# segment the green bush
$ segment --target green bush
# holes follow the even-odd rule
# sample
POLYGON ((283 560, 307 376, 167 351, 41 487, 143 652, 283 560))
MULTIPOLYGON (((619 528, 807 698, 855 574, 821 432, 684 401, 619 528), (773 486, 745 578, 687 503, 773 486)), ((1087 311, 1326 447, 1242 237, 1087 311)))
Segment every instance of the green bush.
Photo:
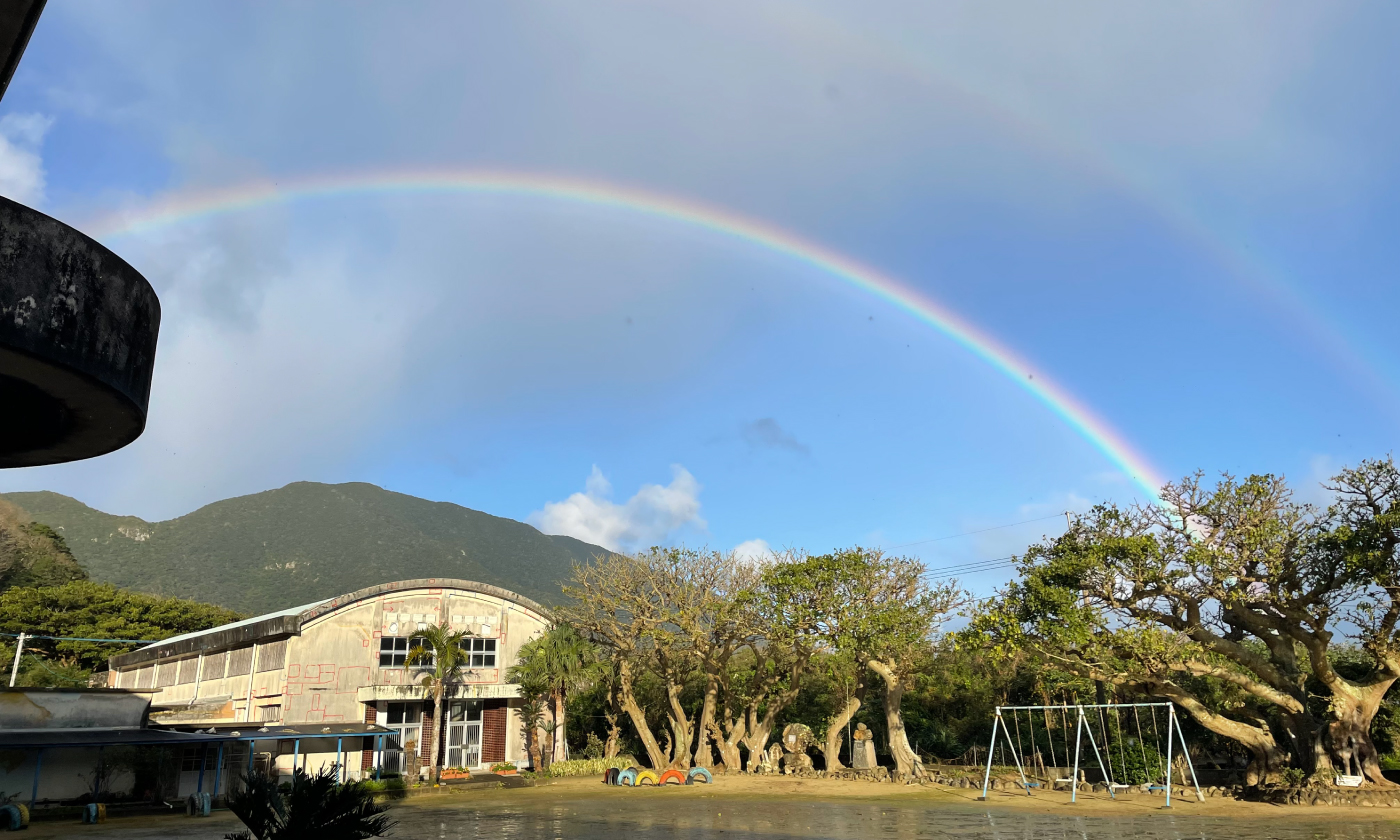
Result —
POLYGON ((1385 755, 1380 757, 1379 763, 1381 770, 1400 770, 1400 755, 1385 755))
POLYGON ((408 788, 402 776, 394 775, 378 780, 368 780, 361 782, 365 789, 377 794, 384 794, 392 798, 401 797, 408 788))
POLYGON ((559 777, 601 775, 611 768, 624 769, 636 764, 635 758, 631 756, 621 756, 610 759, 594 758, 576 759, 552 763, 543 775, 559 777))
POLYGON ((590 731, 587 735, 587 742, 582 752, 583 758, 588 759, 602 759, 605 749, 605 743, 594 733, 590 731))
MULTIPOLYGON (((1160 782, 1165 778, 1166 762, 1153 744, 1129 738, 1121 745, 1116 745, 1119 749, 1109 749, 1102 747, 1115 783, 1134 785, 1160 782)), ((1082 756, 1080 767, 1096 768, 1096 763, 1087 763, 1082 756)))

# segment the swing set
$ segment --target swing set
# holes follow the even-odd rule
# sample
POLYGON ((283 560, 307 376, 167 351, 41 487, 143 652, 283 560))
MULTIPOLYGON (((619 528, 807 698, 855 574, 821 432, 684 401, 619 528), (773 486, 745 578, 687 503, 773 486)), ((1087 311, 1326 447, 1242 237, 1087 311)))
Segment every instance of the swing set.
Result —
MULTIPOLYGON (((1007 767, 1005 751, 1009 751, 1026 796, 1045 783, 1069 783, 1072 803, 1077 801, 1082 743, 1086 735, 1111 797, 1116 800, 1116 792, 1143 783, 1152 791, 1165 791, 1167 808, 1171 807, 1173 748, 1177 741, 1198 800, 1204 801, 1181 727, 1172 702, 1150 703, 1068 704, 997 707, 980 800, 986 801, 994 758, 1000 754, 1002 767, 1007 767), (1056 752, 1054 732, 1057 716, 1062 738, 1062 751, 1056 752), (1068 717, 1075 717, 1072 765, 1068 717), (1024 717, 1031 750, 1025 750, 1020 718, 1024 717), (1165 752, 1157 721, 1161 711, 1165 726, 1165 752), (1148 728, 1153 738, 1150 747, 1143 730, 1143 717, 1149 717, 1148 728), (1034 721, 1038 713, 1043 719, 1040 735, 1034 721), (1066 766, 1072 770, 1068 777, 1057 777, 1066 766), (1049 754, 1049 765, 1040 747, 1043 743, 1049 754), (1057 763, 1061 754, 1067 764, 1057 763)), ((1187 770, 1181 770, 1181 784, 1185 786, 1187 770)))

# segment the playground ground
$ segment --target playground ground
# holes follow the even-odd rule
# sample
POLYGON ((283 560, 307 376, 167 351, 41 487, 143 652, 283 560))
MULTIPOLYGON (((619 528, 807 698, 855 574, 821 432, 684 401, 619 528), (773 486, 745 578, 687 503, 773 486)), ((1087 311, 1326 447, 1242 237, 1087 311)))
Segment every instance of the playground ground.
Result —
MULTIPOLYGON (((621 788, 605 786, 596 778, 554 780, 529 788, 423 795, 397 803, 391 814, 399 822, 393 837, 454 839, 543 837, 612 840, 619 837, 755 840, 762 838, 815 837, 861 840, 877 836, 899 840, 934 837, 1076 837, 1127 840, 1192 837, 1250 840, 1306 838, 1400 838, 1400 808, 1271 805, 1218 798, 1176 801, 1170 811, 1163 809, 1160 795, 1128 794, 1111 801, 1107 794, 1080 794, 1078 803, 1070 805, 1068 793, 1047 792, 1030 797, 1011 792, 993 792, 986 803, 976 801, 978 790, 778 777, 721 776, 713 786, 621 788)), ((114 819, 101 826, 38 822, 28 833, 30 837, 85 837, 136 840, 219 838, 242 827, 230 813, 220 812, 207 819, 176 817, 114 819)))

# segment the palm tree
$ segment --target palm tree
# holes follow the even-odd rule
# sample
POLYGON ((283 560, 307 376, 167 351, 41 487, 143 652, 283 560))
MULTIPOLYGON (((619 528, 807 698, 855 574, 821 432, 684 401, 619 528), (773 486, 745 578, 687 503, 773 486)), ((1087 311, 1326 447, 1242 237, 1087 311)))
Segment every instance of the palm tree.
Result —
POLYGON ((543 695, 536 693, 527 692, 522 688, 523 699, 519 712, 530 757, 532 771, 539 772, 544 769, 542 752, 539 734, 544 713, 543 695))
POLYGON ((414 646, 408 652, 404 666, 406 670, 426 669, 418 680, 426 695, 431 694, 434 704, 434 726, 429 758, 433 783, 439 782, 440 744, 443 738, 443 726, 446 719, 444 697, 448 686, 457 680, 462 669, 470 664, 470 655, 465 648, 464 641, 468 634, 461 632, 454 632, 444 625, 431 625, 417 633, 414 646))
POLYGON ((337 783, 338 767, 332 766, 312 775, 299 768, 294 769, 290 790, 282 791, 276 777, 251 770, 247 773, 241 790, 230 793, 227 798, 228 807, 250 830, 226 834, 225 840, 293 840, 356 840, 384 836, 394 824, 383 814, 389 807, 374 802, 374 792, 366 782, 337 783))
POLYGON ((582 689, 598 676, 599 660, 595 646, 577 632, 571 624, 555 624, 543 635, 523 645, 517 657, 517 663, 508 674, 508 679, 521 685, 523 694, 537 693, 547 695, 553 721, 550 760, 567 760, 566 721, 566 700, 569 693, 582 689))

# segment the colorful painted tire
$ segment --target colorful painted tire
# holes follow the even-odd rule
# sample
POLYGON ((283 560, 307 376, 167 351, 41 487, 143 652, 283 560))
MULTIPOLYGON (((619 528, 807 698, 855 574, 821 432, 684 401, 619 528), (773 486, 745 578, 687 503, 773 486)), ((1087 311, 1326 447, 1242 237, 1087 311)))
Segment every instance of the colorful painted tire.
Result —
POLYGON ((687 777, 683 772, 676 769, 669 769, 662 773, 658 781, 658 785, 675 784, 685 784, 687 777))
POLYGON ((713 782, 712 773, 707 769, 702 767, 695 767, 690 770, 687 779, 687 784, 693 783, 699 781, 708 784, 713 782))
POLYGON ((633 786, 638 774, 637 768, 628 768, 620 772, 617 778, 617 784, 627 786, 633 786))
POLYGON ((614 786, 618 784, 618 777, 620 772, 619 768, 610 768, 605 771, 604 778, 604 783, 607 785, 612 785, 614 786))
POLYGON ((8 830, 18 830, 28 827, 29 817, 27 806, 20 804, 10 804, 0 807, 0 828, 8 830))
POLYGON ((657 774, 650 770, 644 770, 636 775, 634 784, 639 786, 645 784, 658 785, 658 779, 657 774))

